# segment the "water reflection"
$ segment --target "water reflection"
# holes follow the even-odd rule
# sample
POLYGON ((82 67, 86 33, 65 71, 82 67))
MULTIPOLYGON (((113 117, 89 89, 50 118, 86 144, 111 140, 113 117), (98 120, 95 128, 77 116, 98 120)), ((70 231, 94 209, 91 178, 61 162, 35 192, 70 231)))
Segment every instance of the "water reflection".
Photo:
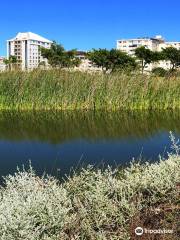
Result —
POLYGON ((0 112, 0 139, 14 141, 34 140, 52 143, 55 144, 61 143, 75 139, 85 139, 89 141, 94 141, 100 139, 104 139, 135 138, 148 138, 162 131, 172 131, 178 133, 180 132, 180 126, 179 122, 180 112, 144 112, 140 111, 132 112, 76 112, 71 112, 0 112))
POLYGON ((79 111, 59 112, 0 112, 0 175, 4 175, 15 170, 16 166, 25 163, 30 159, 39 173, 45 170, 52 173, 55 169, 60 168, 62 174, 67 173, 72 166, 76 166, 81 158, 85 164, 98 164, 102 162, 112 165, 117 164, 124 164, 132 159, 132 157, 138 157, 142 152, 142 156, 151 160, 157 160, 158 154, 163 152, 166 146, 168 151, 170 144, 169 137, 169 131, 173 131, 176 135, 180 135, 180 126, 179 122, 180 112, 170 112, 166 111, 160 112, 146 112, 142 111, 130 112, 83 112, 79 111))

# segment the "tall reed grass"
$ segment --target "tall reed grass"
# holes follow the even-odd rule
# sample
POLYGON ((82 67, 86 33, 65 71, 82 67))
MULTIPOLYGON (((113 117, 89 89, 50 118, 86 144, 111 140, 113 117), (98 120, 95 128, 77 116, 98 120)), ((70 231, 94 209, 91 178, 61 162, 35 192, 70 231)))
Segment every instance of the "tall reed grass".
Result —
POLYGON ((61 70, 37 70, 30 72, 20 72, 16 71, 0 73, 0 109, 61 109, 61 110, 68 109, 72 110, 77 109, 104 109, 108 110, 121 109, 173 109, 180 108, 180 77, 158 77, 151 75, 142 75, 138 73, 123 73, 125 72, 111 74, 95 73, 70 72, 61 70))

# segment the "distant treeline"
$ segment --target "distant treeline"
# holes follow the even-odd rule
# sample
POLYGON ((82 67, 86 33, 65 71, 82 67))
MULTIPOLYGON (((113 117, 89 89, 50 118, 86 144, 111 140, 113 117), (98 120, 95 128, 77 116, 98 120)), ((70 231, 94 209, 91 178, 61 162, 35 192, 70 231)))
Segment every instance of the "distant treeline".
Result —
MULTIPOLYGON (((133 56, 128 55, 127 53, 116 49, 106 50, 108 49, 94 49, 86 53, 84 57, 90 60, 93 66, 97 67, 106 72, 112 72, 122 70, 130 71, 139 70, 143 73, 148 64, 157 63, 162 60, 170 62, 170 69, 167 70, 160 67, 157 67, 152 70, 153 73, 160 76, 164 76, 170 72, 170 73, 174 71, 179 68, 180 64, 180 50, 173 47, 168 47, 161 50, 163 51, 152 51, 144 46, 136 48, 133 56)), ((48 60, 48 64, 53 68, 73 68, 79 66, 81 62, 81 58, 77 58, 77 51, 78 50, 74 49, 67 51, 65 49, 62 45, 55 42, 53 42, 50 49, 40 47, 39 51, 44 58, 48 60)), ((11 70, 18 67, 20 63, 15 56, 10 56, 9 59, 5 59, 4 62, 7 66, 7 69, 11 70)), ((42 67, 46 65, 45 61, 39 63, 39 67, 42 67)))

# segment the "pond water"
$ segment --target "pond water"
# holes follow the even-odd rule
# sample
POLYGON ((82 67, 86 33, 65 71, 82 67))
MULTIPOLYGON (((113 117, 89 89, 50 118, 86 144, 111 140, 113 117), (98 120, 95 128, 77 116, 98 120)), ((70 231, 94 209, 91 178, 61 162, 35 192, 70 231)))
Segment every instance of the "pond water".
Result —
POLYGON ((172 131, 177 138, 180 136, 180 112, 144 112, 140 111, 132 112, 82 112, 78 111, 60 112, 51 112, 0 112, 0 176, 15 172, 17 166, 28 166, 30 161, 38 174, 45 172, 49 174, 61 176, 68 174, 72 168, 77 169, 81 167, 90 164, 102 167, 109 165, 113 166, 128 164, 134 158, 141 158, 152 162, 158 160, 159 154, 166 156, 167 151, 171 151, 171 143, 168 132, 172 131))

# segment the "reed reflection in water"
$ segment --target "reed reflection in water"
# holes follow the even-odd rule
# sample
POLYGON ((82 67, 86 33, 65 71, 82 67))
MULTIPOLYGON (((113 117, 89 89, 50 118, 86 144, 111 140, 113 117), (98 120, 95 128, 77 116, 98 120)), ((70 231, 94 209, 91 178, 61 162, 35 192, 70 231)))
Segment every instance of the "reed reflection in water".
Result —
POLYGON ((61 169, 60 175, 68 173, 71 168, 77 166, 79 162, 84 163, 84 165, 91 164, 102 165, 101 163, 112 165, 112 166, 129 163, 133 157, 138 158, 141 154, 143 158, 153 161, 157 160, 160 153, 162 154, 170 149, 169 131, 172 131, 176 136, 180 136, 180 112, 171 112, 167 111, 159 112, 147 112, 143 111, 129 112, 99 112, 87 111, 89 112, 78 111, 56 112, 47 111, 45 112, 0 112, 0 175, 5 175, 14 171, 17 165, 21 166, 23 164, 27 165, 30 159, 33 166, 40 175, 44 170, 48 173, 57 174, 57 169, 61 169))

